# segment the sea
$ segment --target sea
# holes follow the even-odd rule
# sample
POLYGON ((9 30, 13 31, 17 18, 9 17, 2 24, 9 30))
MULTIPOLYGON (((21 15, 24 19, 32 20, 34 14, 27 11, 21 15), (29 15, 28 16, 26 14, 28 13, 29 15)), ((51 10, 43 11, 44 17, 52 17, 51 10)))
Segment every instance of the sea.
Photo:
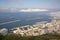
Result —
POLYGON ((45 21, 50 22, 51 20, 51 16, 48 14, 51 12, 0 12, 0 29, 3 28, 12 29, 10 28, 20 27, 26 25, 32 25, 36 23, 37 22, 41 22, 45 21))

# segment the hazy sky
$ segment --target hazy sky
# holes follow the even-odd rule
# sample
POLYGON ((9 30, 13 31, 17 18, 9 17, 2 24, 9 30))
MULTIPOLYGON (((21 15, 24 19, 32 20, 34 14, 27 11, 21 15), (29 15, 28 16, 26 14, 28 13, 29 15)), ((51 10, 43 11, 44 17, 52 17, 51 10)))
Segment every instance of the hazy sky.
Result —
POLYGON ((0 8, 60 8, 60 0, 0 0, 0 8))

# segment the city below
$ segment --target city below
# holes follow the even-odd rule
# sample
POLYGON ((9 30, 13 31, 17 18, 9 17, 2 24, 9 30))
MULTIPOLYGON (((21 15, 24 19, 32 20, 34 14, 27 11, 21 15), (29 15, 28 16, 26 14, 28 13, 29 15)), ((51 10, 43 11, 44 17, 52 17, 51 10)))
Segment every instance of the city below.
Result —
POLYGON ((52 33, 53 34, 58 33, 59 35, 60 31, 60 20, 59 19, 55 20, 52 20, 52 21, 48 23, 49 22, 45 23, 38 22, 32 25, 27 25, 14 28, 10 29, 10 33, 8 29, 4 28, 0 29, 0 34, 6 35, 9 34, 20 34, 21 36, 25 36, 23 35, 28 36, 36 36, 46 34, 52 33))

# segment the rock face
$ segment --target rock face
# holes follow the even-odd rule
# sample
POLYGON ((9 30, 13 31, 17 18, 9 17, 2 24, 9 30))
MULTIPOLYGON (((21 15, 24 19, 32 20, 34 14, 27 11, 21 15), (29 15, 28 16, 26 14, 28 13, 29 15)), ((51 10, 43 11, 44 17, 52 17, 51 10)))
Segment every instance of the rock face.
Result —
POLYGON ((0 29, 0 34, 3 34, 4 35, 8 34, 8 29, 4 28, 2 29, 0 29))

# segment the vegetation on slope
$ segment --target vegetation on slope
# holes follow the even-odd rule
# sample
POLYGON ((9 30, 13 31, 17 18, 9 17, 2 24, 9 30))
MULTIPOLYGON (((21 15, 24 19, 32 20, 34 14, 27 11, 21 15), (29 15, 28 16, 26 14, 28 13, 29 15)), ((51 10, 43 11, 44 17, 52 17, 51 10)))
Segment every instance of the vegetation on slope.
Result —
POLYGON ((23 36, 23 37, 19 35, 13 34, 8 35, 4 35, 0 34, 0 40, 60 40, 60 34, 48 34, 36 36, 23 36))

